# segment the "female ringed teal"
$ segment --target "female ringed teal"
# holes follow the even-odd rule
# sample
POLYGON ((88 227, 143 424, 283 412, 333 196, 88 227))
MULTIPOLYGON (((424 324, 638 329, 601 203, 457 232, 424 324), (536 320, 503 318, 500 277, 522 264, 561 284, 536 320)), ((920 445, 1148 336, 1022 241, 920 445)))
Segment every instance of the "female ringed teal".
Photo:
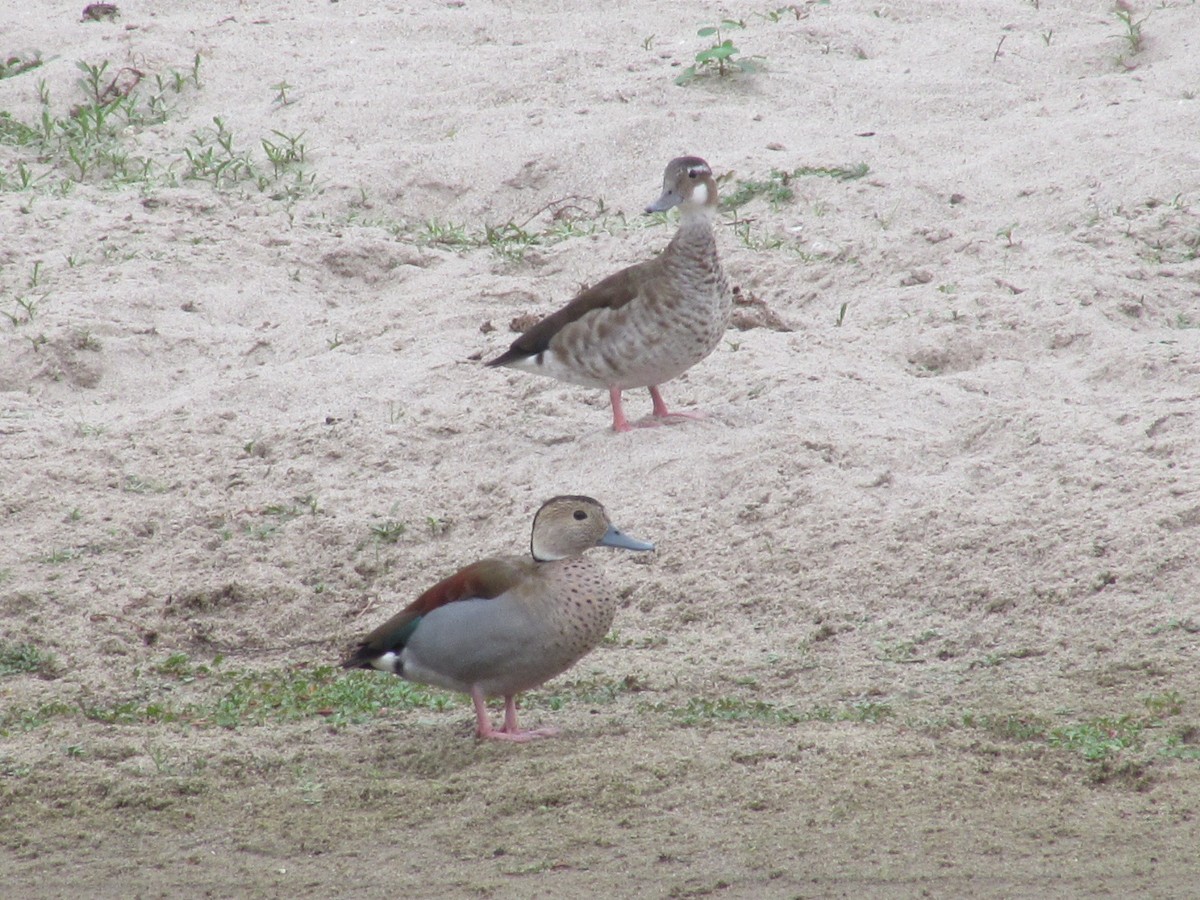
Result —
POLYGON ((622 432, 631 428, 622 407, 622 390, 647 386, 653 402, 653 419, 643 424, 657 424, 673 416, 696 417, 690 414, 669 412, 658 387, 707 357, 719 343, 729 321, 732 303, 730 285, 720 266, 712 224, 718 202, 717 187, 709 165, 700 157, 679 157, 666 166, 662 195, 645 210, 658 213, 679 206, 680 218, 677 234, 657 257, 616 272, 585 291, 518 337, 507 351, 486 364, 491 367, 506 366, 553 377, 566 382, 608 389, 613 412, 613 431, 622 432))
POLYGON ((467 694, 472 698, 476 716, 477 737, 522 742, 555 733, 555 729, 519 730, 515 694, 536 687, 568 669, 600 643, 610 628, 616 610, 617 596, 606 587, 597 568, 581 555, 595 545, 639 551, 654 550, 653 545, 625 535, 613 526, 601 504, 590 497, 556 496, 540 507, 533 521, 530 557, 493 557, 472 564, 428 589, 406 608, 363 638, 342 664, 344 668, 375 668, 417 682, 467 694), (493 695, 505 697, 504 723, 499 729, 494 728, 484 702, 493 695))

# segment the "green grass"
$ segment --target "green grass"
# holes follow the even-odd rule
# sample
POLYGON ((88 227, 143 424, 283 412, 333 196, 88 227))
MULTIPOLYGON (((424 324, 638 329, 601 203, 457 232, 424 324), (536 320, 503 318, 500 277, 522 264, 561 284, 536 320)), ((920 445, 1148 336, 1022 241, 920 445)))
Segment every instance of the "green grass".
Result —
MULTIPOLYGON (((238 677, 228 691, 207 710, 201 708, 198 712, 214 724, 224 727, 291 721, 318 715, 335 726, 357 723, 375 718, 384 711, 418 708, 441 710, 456 705, 449 695, 428 692, 401 679, 381 673, 363 672, 344 672, 332 666, 319 666, 308 670, 253 674, 238 677)), ((203 719, 193 719, 194 724, 203 723, 203 719)))
POLYGON ((1151 630, 1150 634, 1157 634, 1174 631, 1182 631, 1188 634, 1200 634, 1200 623, 1189 617, 1181 619, 1172 618, 1165 624, 1157 627, 1151 630))
POLYGON ((54 655, 44 652, 33 644, 0 642, 0 677, 29 673, 50 674, 55 670, 54 655))
POLYGON ((384 673, 347 671, 328 665, 255 671, 226 668, 219 657, 210 664, 193 664, 185 654, 175 653, 148 668, 150 675, 135 678, 139 696, 120 699, 90 699, 72 704, 59 700, 28 708, 9 708, 0 713, 0 734, 33 730, 59 718, 80 719, 114 725, 170 724, 185 727, 251 728, 318 717, 334 728, 369 721, 389 711, 416 709, 444 710, 458 705, 453 695, 429 691, 384 673), (189 694, 200 693, 198 698, 185 700, 177 698, 174 691, 163 690, 163 680, 190 686, 189 694))
POLYGON ((1145 722, 1132 716, 1126 715, 1115 718, 1102 717, 1053 729, 1047 737, 1047 742, 1052 746, 1065 748, 1077 752, 1089 761, 1100 761, 1115 756, 1124 750, 1140 748, 1142 744, 1142 734, 1146 727, 1145 722))
POLYGON ((464 253, 486 248, 505 261, 521 261, 530 249, 550 247, 569 239, 604 234, 615 235, 630 231, 663 226, 669 221, 665 214, 643 215, 630 219, 620 212, 612 212, 601 198, 593 200, 572 196, 547 204, 522 221, 512 220, 475 226, 465 223, 433 219, 415 223, 397 220, 384 215, 368 215, 363 213, 373 205, 364 199, 340 224, 385 230, 398 240, 418 246, 442 249, 464 253))
POLYGON ((304 132, 293 136, 273 129, 275 140, 264 138, 259 142, 272 171, 267 172, 250 149, 239 145, 232 130, 221 116, 214 116, 210 126, 191 133, 191 145, 183 151, 187 162, 184 172, 185 180, 208 181, 215 189, 227 189, 242 185, 252 186, 276 200, 295 200, 314 189, 316 176, 306 171, 307 147, 301 140, 304 132))
MULTIPOLYGON (((0 172, 0 190, 66 194, 81 182, 111 188, 132 184, 144 186, 175 186, 182 180, 206 181, 219 190, 248 186, 276 200, 291 202, 315 189, 315 176, 307 170, 308 152, 301 133, 292 135, 276 130, 247 147, 240 144, 222 117, 213 116, 212 125, 193 132, 187 146, 151 157, 137 154, 138 134, 159 125, 177 112, 178 105, 203 87, 200 78, 201 58, 197 53, 190 68, 151 75, 130 66, 114 67, 109 61, 76 63, 79 73, 74 94, 63 103, 56 102, 44 81, 38 83, 40 114, 32 121, 21 120, 0 109, 0 144, 16 148, 0 172)), ((27 72, 39 58, 12 58, 0 68, 0 77, 21 67, 27 72)))
POLYGON ((1186 702, 1178 692, 1170 690, 1142 698, 1145 713, 1130 713, 1099 716, 1056 724, 1044 717, 1027 714, 963 714, 960 724, 964 729, 980 731, 995 739, 1024 744, 1047 746, 1072 752, 1091 763, 1122 761, 1132 755, 1200 760, 1200 730, 1185 722, 1168 722, 1182 715, 1186 702))
POLYGON ((957 731, 976 732, 996 741, 1065 751, 1091 764, 1105 764, 1104 777, 1131 763, 1144 767, 1144 760, 1154 758, 1200 760, 1200 729, 1185 721, 1167 721, 1181 716, 1186 702, 1178 692, 1168 691, 1143 698, 1145 713, 1102 716, 1057 722, 1045 717, 1026 713, 986 713, 966 712, 951 720, 941 719, 935 724, 900 715, 892 704, 882 701, 866 701, 802 709, 755 699, 732 697, 694 697, 682 705, 659 703, 644 705, 643 710, 665 714, 685 725, 695 726, 710 722, 742 722, 770 726, 791 726, 807 722, 879 724, 891 723, 943 733, 957 731))
POLYGON ((649 707, 655 711, 665 713, 687 725, 696 725, 710 721, 741 722, 745 721, 788 726, 804 722, 855 722, 876 723, 892 717, 894 712, 889 704, 868 701, 836 706, 818 706, 806 711, 764 701, 727 697, 715 698, 693 698, 681 707, 659 704, 649 707))
POLYGON ((73 183, 90 182, 116 185, 148 180, 157 166, 151 160, 130 154, 130 135, 162 123, 173 109, 174 99, 191 84, 198 84, 199 57, 195 58, 192 78, 180 75, 150 78, 132 67, 112 68, 107 60, 99 63, 77 62, 80 75, 76 83, 76 97, 67 101, 68 112, 59 112, 44 81, 37 83, 41 111, 35 122, 22 122, 6 111, 0 111, 0 142, 20 149, 10 167, 0 172, 0 189, 12 191, 47 189, 65 193, 73 183))
POLYGON ((600 705, 616 702, 620 697, 640 690, 641 686, 637 679, 631 676, 621 680, 597 677, 587 678, 557 679, 548 686, 549 690, 532 691, 522 696, 522 705, 528 708, 540 708, 552 710, 560 710, 573 703, 600 705))
MULTIPOLYGON (((256 540, 266 540, 280 533, 287 523, 303 515, 317 515, 320 511, 318 501, 313 494, 293 497, 289 502, 269 504, 263 507, 258 513, 263 517, 261 521, 249 522, 242 526, 242 532, 256 540)), ((253 455, 253 441, 242 448, 253 455)))
POLYGON ((269 504, 262 509, 262 514, 286 521, 296 518, 304 514, 316 515, 320 510, 316 497, 312 494, 293 497, 291 501, 286 503, 269 504))
POLYGON ((844 166, 801 166, 789 171, 773 170, 763 179, 738 180, 733 190, 721 197, 720 205, 723 210, 734 211, 759 197, 765 197, 772 208, 777 208, 793 200, 796 195, 791 182, 804 177, 827 177, 842 181, 855 180, 866 176, 870 171, 868 163, 857 163, 844 166))

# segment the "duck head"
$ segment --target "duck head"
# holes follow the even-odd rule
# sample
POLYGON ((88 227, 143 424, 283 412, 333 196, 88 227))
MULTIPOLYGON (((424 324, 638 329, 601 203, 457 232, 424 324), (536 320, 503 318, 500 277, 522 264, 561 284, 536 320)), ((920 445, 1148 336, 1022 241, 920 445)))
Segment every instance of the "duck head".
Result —
POLYGON ((645 208, 647 213, 664 212, 678 205, 684 213, 701 210, 710 211, 717 209, 718 191, 711 169, 705 160, 698 157, 677 157, 667 165, 664 174, 663 191, 659 199, 645 208))
POLYGON ((655 545, 627 536, 612 525, 604 508, 598 501, 586 496, 567 495, 554 497, 541 506, 534 519, 531 540, 531 551, 535 561, 544 562, 574 557, 595 546, 604 546, 639 551, 651 551, 655 545))

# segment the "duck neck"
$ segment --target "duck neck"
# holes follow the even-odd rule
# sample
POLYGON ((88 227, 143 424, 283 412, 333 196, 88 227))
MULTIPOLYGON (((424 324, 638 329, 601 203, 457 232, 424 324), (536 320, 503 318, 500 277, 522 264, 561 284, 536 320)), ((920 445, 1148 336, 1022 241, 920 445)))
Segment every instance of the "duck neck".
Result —
POLYGON ((677 232, 670 244, 677 251, 698 254, 707 252, 716 246, 712 227, 713 211, 709 206, 699 206, 682 210, 677 232))

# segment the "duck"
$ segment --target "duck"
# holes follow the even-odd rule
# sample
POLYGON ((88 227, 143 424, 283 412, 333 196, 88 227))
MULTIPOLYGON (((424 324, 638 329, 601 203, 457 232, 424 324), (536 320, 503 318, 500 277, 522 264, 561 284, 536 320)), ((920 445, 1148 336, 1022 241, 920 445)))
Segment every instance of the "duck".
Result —
POLYGON ((633 429, 623 410, 622 391, 648 387, 653 407, 653 418, 638 422, 639 426, 703 417, 698 413, 669 411, 659 387, 711 355, 727 329, 732 307, 732 291, 719 262, 713 224, 720 197, 710 165, 701 157, 685 156, 674 159, 664 169, 662 196, 645 208, 648 214, 680 208, 678 231, 664 250, 655 257, 608 276, 521 334, 505 352, 485 364, 489 367, 507 367, 548 376, 570 383, 609 390, 615 433, 633 429))
POLYGON ((492 557, 470 564, 431 587, 398 613, 361 639, 342 663, 343 668, 379 669, 414 682, 465 694, 473 700, 477 738, 521 742, 556 734, 555 728, 521 730, 515 697, 568 670, 602 641, 614 620, 618 597, 584 553, 595 546, 653 552, 654 545, 625 534, 613 525, 604 507, 595 499, 580 495, 559 495, 542 503, 533 520, 529 556, 492 557), (503 725, 494 727, 485 702, 490 697, 504 697, 503 725))

